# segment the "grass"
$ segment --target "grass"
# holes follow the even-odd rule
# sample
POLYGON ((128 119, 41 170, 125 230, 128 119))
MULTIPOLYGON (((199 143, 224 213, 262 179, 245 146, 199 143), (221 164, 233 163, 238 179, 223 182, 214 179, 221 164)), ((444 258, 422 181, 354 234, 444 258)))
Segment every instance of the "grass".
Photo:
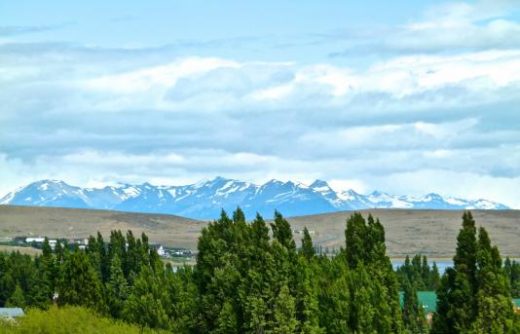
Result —
POLYGON ((0 320, 0 333, 5 334, 74 334, 95 333, 118 334, 132 334, 145 333, 149 334, 160 333, 167 333, 146 329, 142 331, 139 327, 100 316, 86 308, 69 306, 60 308, 54 306, 47 310, 30 309, 25 316, 17 318, 14 320, 0 320))

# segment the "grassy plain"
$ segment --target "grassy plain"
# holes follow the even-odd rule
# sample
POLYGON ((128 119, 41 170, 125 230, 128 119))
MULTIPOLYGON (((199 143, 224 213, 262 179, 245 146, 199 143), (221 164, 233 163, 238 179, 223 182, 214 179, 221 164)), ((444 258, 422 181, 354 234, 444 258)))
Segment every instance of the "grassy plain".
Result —
MULTIPOLYGON (((173 247, 195 248, 200 230, 208 223, 171 215, 146 214, 96 210, 9 206, 0 206, 0 238, 19 236, 24 235, 75 238, 86 237, 99 231, 106 236, 114 229, 125 231, 131 229, 136 235, 145 232, 153 242, 173 247)), ((388 254, 396 259, 409 254, 421 253, 437 259, 450 258, 454 252, 457 233, 460 227, 462 211, 380 209, 360 211, 365 215, 371 213, 380 219, 386 229, 386 241, 388 254)), ((493 242, 498 245, 503 256, 520 257, 520 211, 511 210, 505 211, 488 211, 478 210, 472 211, 478 225, 484 226, 488 230, 493 242)), ((344 237, 345 221, 352 212, 345 211, 326 214, 288 218, 295 231, 295 238, 299 241, 300 232, 305 225, 311 231, 314 242, 324 247, 338 248, 344 245, 344 237)))

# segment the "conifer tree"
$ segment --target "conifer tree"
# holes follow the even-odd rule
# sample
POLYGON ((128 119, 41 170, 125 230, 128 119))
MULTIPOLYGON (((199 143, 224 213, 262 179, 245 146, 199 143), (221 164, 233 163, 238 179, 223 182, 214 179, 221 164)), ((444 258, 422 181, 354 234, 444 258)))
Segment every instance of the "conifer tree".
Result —
POLYGON ((476 297, 477 305, 478 309, 475 321, 473 325, 473 331, 476 333, 507 333, 512 329, 514 316, 507 276, 501 266, 501 259, 497 248, 492 246, 488 234, 484 228, 480 228, 479 233, 477 259, 477 264, 478 272, 477 276, 478 284, 478 290, 476 297))
POLYGON ((25 297, 24 292, 20 286, 21 285, 17 284, 13 293, 6 302, 6 307, 17 307, 24 308, 26 305, 25 297))
POLYGON ((456 253, 454 257, 454 268, 448 268, 441 282, 441 285, 437 293, 438 297, 438 309, 433 322, 432 333, 462 333, 470 329, 475 318, 477 309, 477 305, 475 297, 477 291, 476 262, 477 247, 475 222, 472 217, 471 213, 466 211, 463 215, 462 227, 458 235, 456 253))
POLYGON ((144 267, 136 278, 130 294, 125 303, 123 312, 124 318, 133 323, 140 325, 141 327, 158 328, 167 329, 170 325, 164 303, 167 299, 167 291, 164 290, 159 279, 154 274, 150 268, 144 267))
POLYGON ((60 304, 81 305, 98 309, 103 309, 102 300, 102 292, 99 277, 91 265, 86 254, 82 251, 76 250, 69 255, 65 255, 59 287, 59 300, 60 304))
POLYGON ((507 276, 502 267, 502 263, 498 249, 492 246, 488 235, 485 229, 480 228, 477 243, 475 223, 470 212, 465 212, 463 218, 463 226, 457 239, 457 250, 454 260, 454 268, 448 268, 442 280, 438 293, 438 308, 433 320, 432 333, 506 333, 514 328, 514 318, 507 276))
POLYGON ((107 303, 110 313, 113 317, 117 318, 121 317, 123 308, 125 302, 128 297, 129 291, 129 287, 127 282, 122 271, 121 262, 117 254, 112 259, 109 274, 109 279, 106 285, 107 303))
POLYGON ((301 254, 308 260, 312 259, 315 255, 316 252, 313 244, 312 239, 308 230, 307 227, 304 227, 304 234, 302 240, 301 254))
POLYGON ((289 289, 287 285, 283 285, 279 293, 275 303, 274 310, 274 316, 275 322, 273 330, 273 333, 278 334, 287 334, 296 333, 296 330, 298 323, 295 316, 295 303, 294 299, 290 294, 289 289))
POLYGON ((277 211, 275 211, 274 223, 271 224, 272 229, 273 233, 273 237, 283 246, 290 251, 295 251, 296 247, 292 234, 291 228, 288 222, 282 215, 282 214, 277 211))
POLYGON ((407 283, 403 292, 403 322, 405 327, 410 334, 418 334, 427 332, 427 327, 425 315, 422 306, 419 302, 417 296, 417 291, 413 283, 407 283))

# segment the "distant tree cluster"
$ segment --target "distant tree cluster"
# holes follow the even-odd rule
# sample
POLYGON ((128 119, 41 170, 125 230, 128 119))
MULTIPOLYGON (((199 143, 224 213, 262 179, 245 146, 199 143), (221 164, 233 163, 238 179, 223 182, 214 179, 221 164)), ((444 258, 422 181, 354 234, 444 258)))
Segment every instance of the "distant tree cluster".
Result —
POLYGON ((164 264, 150 247, 146 235, 137 238, 129 231, 125 236, 119 231, 112 232, 108 241, 99 234, 91 238, 85 251, 59 244, 52 250, 46 241, 41 256, 34 258, 17 253, 0 254, 0 305, 31 307, 46 309, 54 302, 60 307, 85 307, 101 315, 135 324, 142 330, 146 328, 171 331, 175 333, 404 333, 429 333, 430 327, 417 297, 417 290, 438 288, 439 308, 433 323, 433 333, 518 333, 520 323, 513 313, 510 286, 517 268, 511 260, 504 268, 497 249, 491 246, 485 230, 481 229, 477 241, 474 223, 469 213, 465 213, 463 227, 459 235, 454 268, 448 270, 441 281, 435 264, 431 269, 425 257, 418 256, 408 260, 395 273, 386 252, 384 228, 379 220, 356 213, 346 221, 345 247, 333 256, 317 254, 308 229, 304 229, 301 245, 296 245, 289 222, 278 212, 270 224, 259 215, 251 222, 246 222, 243 212, 238 208, 230 218, 224 211, 219 218, 204 228, 199 239, 196 266, 176 268, 164 264), (402 306, 399 297, 399 291, 403 291, 402 306))
POLYGON ((512 261, 508 256, 504 263, 504 269, 509 280, 509 283, 511 287, 511 293, 513 298, 520 298, 520 262, 512 261))
POLYGON ((432 291, 437 290, 440 284, 440 276, 439 271, 435 262, 430 266, 426 256, 416 255, 410 260, 409 256, 406 256, 405 260, 402 266, 401 266, 396 269, 396 273, 399 279, 401 288, 403 292, 407 284, 413 284, 416 290, 423 291, 432 291))

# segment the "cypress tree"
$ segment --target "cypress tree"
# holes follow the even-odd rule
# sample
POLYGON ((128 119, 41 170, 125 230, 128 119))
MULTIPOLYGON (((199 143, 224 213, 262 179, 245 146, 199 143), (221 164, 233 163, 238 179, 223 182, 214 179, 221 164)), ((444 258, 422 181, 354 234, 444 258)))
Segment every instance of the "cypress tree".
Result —
POLYGON ((475 222, 470 212, 466 211, 463 215, 462 220, 462 227, 458 235, 456 253, 454 257, 454 269, 449 268, 446 272, 438 292, 438 308, 437 313, 434 317, 432 329, 432 333, 462 333, 468 331, 471 327, 477 312, 477 305, 475 297, 477 290, 476 264, 477 246, 475 222))
POLYGON ((282 214, 277 211, 275 211, 274 223, 271 224, 272 229, 273 233, 273 237, 283 246, 290 251, 295 251, 296 247, 292 234, 291 228, 288 222, 282 215, 282 214))
POLYGON ((479 234, 477 260, 477 264, 478 272, 477 276, 478 284, 478 290, 476 298, 478 310, 473 328, 476 333, 507 333, 512 329, 514 316, 507 276, 501 265, 501 259, 497 248, 492 246, 488 234, 484 228, 479 228, 479 234))
POLYGON ((274 310, 274 318, 275 322, 273 330, 273 333, 278 334, 287 334, 296 333, 296 329, 298 324, 295 314, 295 303, 294 299, 290 294, 289 289, 287 285, 283 285, 279 293, 275 303, 274 310))
POLYGON ((144 267, 136 278, 129 296, 125 303, 123 312, 124 318, 133 323, 140 325, 141 327, 158 328, 167 329, 170 325, 164 302, 167 301, 167 291, 163 289, 161 282, 149 267, 144 267))
POLYGON ((25 297, 24 292, 20 286, 21 285, 17 284, 13 293, 6 302, 6 307, 17 307, 24 308, 26 305, 25 297))
POLYGON ((65 257, 62 270, 62 275, 59 286, 59 304, 81 305, 98 309, 103 309, 102 300, 102 292, 99 277, 91 265, 86 254, 82 251, 76 250, 65 257))
POLYGON ((308 260, 312 259, 315 255, 315 249, 313 244, 312 239, 308 230, 307 227, 304 227, 304 234, 302 239, 301 254, 308 260))
POLYGON ((409 333, 413 334, 426 333, 427 331, 427 327, 425 315, 422 306, 419 302, 417 295, 417 290, 413 283, 408 282, 405 286, 403 293, 403 322, 405 327, 409 333))
POLYGON ((106 285, 107 299, 107 305, 110 313, 113 317, 117 318, 121 317, 123 308, 125 302, 128 297, 129 291, 129 287, 127 282, 124 276, 119 257, 118 258, 117 253, 112 260, 109 273, 109 279, 106 285))

